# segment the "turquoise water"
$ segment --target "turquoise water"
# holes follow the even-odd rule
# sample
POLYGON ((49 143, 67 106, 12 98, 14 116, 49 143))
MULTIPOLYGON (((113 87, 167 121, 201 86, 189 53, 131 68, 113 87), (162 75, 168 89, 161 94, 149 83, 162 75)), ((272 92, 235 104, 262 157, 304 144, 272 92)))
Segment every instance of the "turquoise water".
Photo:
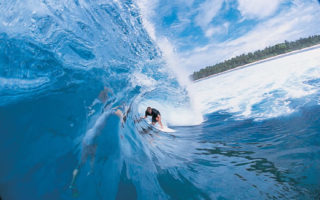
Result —
POLYGON ((320 154, 319 87, 320 80, 318 52, 302 55, 307 60, 295 61, 296 57, 288 57, 286 61, 281 61, 236 71, 182 88, 166 64, 161 52, 144 29, 139 11, 132 1, 116 2, 52 1, 34 2, 7 1, 1 4, 0 47, 0 164, 0 195, 4 200, 9 199, 320 199, 320 154), (146 105, 156 106, 163 116, 165 123, 176 132, 166 134, 138 119, 142 115, 146 105), (203 114, 203 121, 195 120, 197 112, 203 114))

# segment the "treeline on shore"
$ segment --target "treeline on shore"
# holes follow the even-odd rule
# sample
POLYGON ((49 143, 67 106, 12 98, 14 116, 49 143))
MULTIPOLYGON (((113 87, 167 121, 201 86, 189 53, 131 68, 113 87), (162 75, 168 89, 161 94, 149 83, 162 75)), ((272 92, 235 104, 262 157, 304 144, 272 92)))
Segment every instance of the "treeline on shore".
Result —
POLYGON ((283 43, 277 44, 273 46, 267 47, 262 50, 258 50, 252 53, 244 54, 232 58, 224 61, 225 62, 218 63, 212 66, 208 66, 192 74, 191 77, 193 80, 197 80, 203 78, 235 68, 244 65, 268 58, 304 48, 313 46, 320 43, 320 35, 314 35, 316 36, 311 36, 307 38, 302 38, 298 40, 290 42, 286 41, 283 43))

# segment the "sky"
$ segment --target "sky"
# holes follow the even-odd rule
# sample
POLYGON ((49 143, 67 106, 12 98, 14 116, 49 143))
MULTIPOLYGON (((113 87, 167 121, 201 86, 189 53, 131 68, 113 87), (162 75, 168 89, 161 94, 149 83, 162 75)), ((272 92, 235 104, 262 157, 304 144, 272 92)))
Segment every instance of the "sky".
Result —
POLYGON ((137 0, 137 4, 141 11, 144 26, 153 40, 157 43, 171 67, 184 70, 186 74, 190 74, 195 71, 241 54, 250 52, 285 41, 292 41, 302 37, 306 37, 320 33, 320 0, 137 0))

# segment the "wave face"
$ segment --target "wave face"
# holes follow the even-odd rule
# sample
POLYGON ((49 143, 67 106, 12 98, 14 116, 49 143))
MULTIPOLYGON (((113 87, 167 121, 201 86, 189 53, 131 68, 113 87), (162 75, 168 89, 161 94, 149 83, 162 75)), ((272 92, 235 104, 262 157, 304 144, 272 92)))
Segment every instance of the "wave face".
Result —
POLYGON ((141 15, 134 1, 53 1, 49 0, 37 1, 2 1, 0 8, 0 97, 0 196, 4 199, 271 199, 315 199, 319 197, 320 177, 320 139, 319 103, 320 63, 317 58, 319 50, 308 51, 226 74, 196 83, 188 88, 181 87, 162 58, 162 54, 143 27, 141 15), (139 120, 147 105, 159 108, 165 123, 177 132, 168 134, 160 131, 143 120, 139 120), (201 112, 206 120, 200 124, 196 112, 201 112), (196 96, 189 98, 188 91, 196 96), (188 109, 196 105, 197 110, 188 109), (195 99, 193 104, 190 99, 195 99))

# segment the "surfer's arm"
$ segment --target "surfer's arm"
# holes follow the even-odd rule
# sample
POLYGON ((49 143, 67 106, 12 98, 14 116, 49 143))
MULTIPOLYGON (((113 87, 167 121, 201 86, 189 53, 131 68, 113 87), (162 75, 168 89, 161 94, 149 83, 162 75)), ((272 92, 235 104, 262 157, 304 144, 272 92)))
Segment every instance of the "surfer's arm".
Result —
POLYGON ((146 110, 145 115, 144 117, 140 117, 140 119, 144 119, 147 118, 147 112, 146 110))

